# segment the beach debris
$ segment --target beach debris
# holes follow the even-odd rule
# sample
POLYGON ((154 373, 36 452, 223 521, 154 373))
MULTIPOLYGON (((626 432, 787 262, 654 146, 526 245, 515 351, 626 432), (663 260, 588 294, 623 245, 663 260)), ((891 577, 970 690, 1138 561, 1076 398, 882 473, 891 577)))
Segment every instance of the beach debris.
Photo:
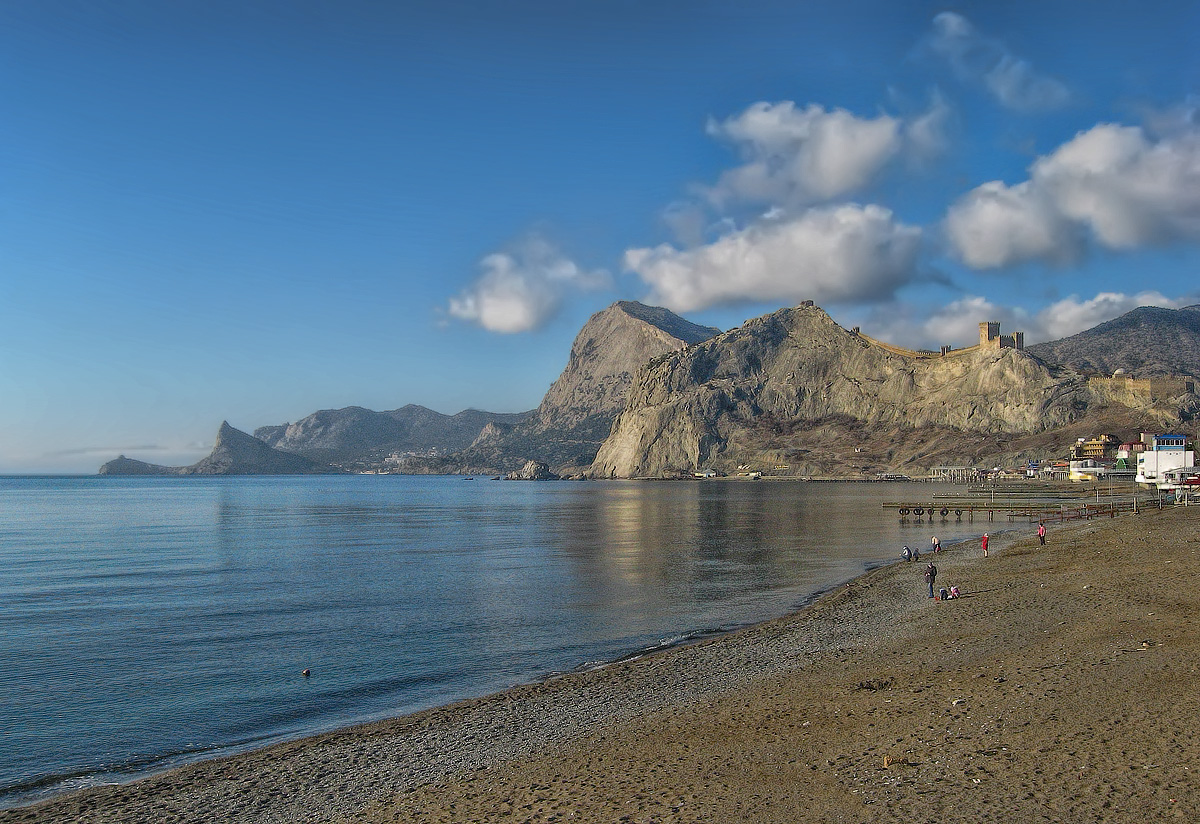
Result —
POLYGON ((957 698, 952 701, 952 706, 961 706, 966 704, 967 702, 965 698, 957 698))
POLYGON ((311 673, 310 669, 306 668, 301 673, 303 677, 310 677, 311 673))
POLYGON ((890 688, 893 684, 893 679, 889 678, 884 678, 880 679, 869 679, 858 682, 855 689, 862 690, 877 691, 890 688))

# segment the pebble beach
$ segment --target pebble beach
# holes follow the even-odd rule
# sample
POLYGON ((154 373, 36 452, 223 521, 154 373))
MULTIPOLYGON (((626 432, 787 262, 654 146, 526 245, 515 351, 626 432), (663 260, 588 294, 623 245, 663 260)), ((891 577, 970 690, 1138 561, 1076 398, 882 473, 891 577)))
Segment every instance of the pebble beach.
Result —
POLYGON ((1200 508, 1180 508, 1050 527, 1047 547, 1038 547, 1035 526, 995 524, 988 559, 973 542, 875 570, 823 596, 794 614, 711 640, 437 709, 191 765, 129 784, 92 788, 0 813, 0 822, 374 822, 1029 821, 1186 821, 1200 818, 1200 794, 1191 767, 1200 768, 1197 616, 1200 612, 1200 508), (937 587, 958 585, 964 597, 944 602, 928 599, 922 571, 932 557, 939 568, 937 587))

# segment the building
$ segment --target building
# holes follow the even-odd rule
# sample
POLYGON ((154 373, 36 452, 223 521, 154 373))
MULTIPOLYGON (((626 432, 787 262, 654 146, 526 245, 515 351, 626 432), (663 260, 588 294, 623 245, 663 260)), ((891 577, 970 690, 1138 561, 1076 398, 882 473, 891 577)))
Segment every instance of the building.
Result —
POLYGON ((1146 450, 1146 445, 1141 442, 1130 442, 1121 444, 1116 453, 1116 468, 1121 469, 1136 469, 1136 456, 1146 450))
MULTIPOLYGON (((1169 470, 1193 467, 1195 463, 1194 450, 1188 447, 1187 436, 1180 434, 1165 434, 1151 437, 1149 448, 1137 455, 1137 470, 1136 481, 1140 484, 1157 488, 1167 488, 1168 481, 1165 474, 1169 470)), ((1143 434, 1143 442, 1147 438, 1143 434)))
POLYGON ((1103 434, 1090 439, 1080 438, 1072 449, 1072 459, 1080 459, 1109 460, 1115 458, 1121 446, 1121 440, 1113 435, 1103 434))
POLYGON ((1016 332, 1012 335, 1002 335, 1000 331, 1000 322, 993 321, 979 323, 979 344, 980 348, 1002 349, 1009 348, 1020 350, 1024 349, 1024 332, 1016 332))

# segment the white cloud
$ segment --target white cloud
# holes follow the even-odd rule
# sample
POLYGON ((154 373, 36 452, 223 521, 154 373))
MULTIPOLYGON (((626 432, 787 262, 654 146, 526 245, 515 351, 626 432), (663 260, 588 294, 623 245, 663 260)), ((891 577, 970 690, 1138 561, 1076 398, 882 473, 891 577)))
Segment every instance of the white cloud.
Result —
POLYGON ((981 185, 951 206, 945 222, 948 239, 960 258, 975 269, 994 268, 1035 260, 1062 262, 1079 254, 1085 229, 1105 248, 1123 249, 1182 240, 1200 240, 1200 129, 1182 131, 1153 143, 1139 127, 1101 124, 1079 134, 1051 154, 1038 159, 1031 167, 1029 180, 1010 188, 997 180, 981 185))
POLYGON ((1027 182, 1011 187, 996 180, 982 185, 967 194, 950 208, 945 223, 947 237, 959 256, 967 265, 977 269, 998 268, 1035 259, 1064 263, 1078 256, 1081 246, 1081 239, 1075 226, 1068 221, 1045 195, 1027 182))
POLYGON ((901 120, 883 114, 875 118, 861 118, 843 109, 827 110, 815 104, 800 109, 791 100, 778 103, 756 102, 739 115, 707 124, 709 134, 736 144, 747 162, 724 173, 707 194, 718 207, 731 200, 782 205, 806 205, 832 199, 864 188, 902 148, 901 120))
POLYGON ((609 275, 602 270, 584 271, 542 239, 534 238, 521 243, 513 252, 499 252, 488 255, 480 261, 482 274, 457 297, 449 299, 448 312, 454 317, 474 323, 490 331, 505 333, 519 333, 539 328, 557 312, 568 289, 601 289, 609 284, 609 275))
POLYGON ((652 288, 651 301, 681 312, 717 305, 749 300, 769 301, 870 302, 890 295, 916 277, 916 265, 922 238, 921 229, 897 222, 889 210, 873 205, 850 205, 811 209, 791 219, 774 215, 732 232, 707 245, 682 251, 670 245, 628 250, 624 259, 626 268, 635 273, 652 288))
POLYGON ((958 75, 965 80, 982 84, 1003 105, 1011 109, 1025 112, 1058 108, 1069 102, 1071 96, 1067 87, 1059 81, 1036 72, 1029 62, 1012 54, 1003 43, 983 36, 963 15, 944 11, 933 18, 934 32, 927 43, 934 52, 947 60, 958 75))

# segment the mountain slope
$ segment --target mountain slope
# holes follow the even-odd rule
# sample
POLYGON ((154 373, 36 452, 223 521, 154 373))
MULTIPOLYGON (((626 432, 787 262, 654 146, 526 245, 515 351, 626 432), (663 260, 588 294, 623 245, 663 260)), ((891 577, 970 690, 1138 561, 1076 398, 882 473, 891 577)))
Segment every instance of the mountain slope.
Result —
POLYGON ((1111 374, 1119 368, 1139 378, 1177 375, 1200 376, 1200 304, 1177 310, 1146 306, 1135 309, 1117 318, 1067 338, 1029 346, 1026 350, 1048 363, 1064 365, 1081 372, 1111 374))
MULTIPOLYGON (((854 449, 846 466, 895 465, 914 455, 937 452, 945 463, 956 457, 968 464, 989 453, 988 441, 996 444, 1068 426, 1111 405, 1090 391, 1084 377, 1068 370, 1048 368, 1026 353, 1015 349, 977 349, 942 358, 915 358, 891 353, 841 328, 819 307, 800 307, 778 311, 660 361, 644 371, 630 393, 628 403, 597 455, 590 474, 601 477, 676 476, 707 466, 730 472, 743 465, 820 465, 823 446, 854 449), (810 432, 823 428, 824 436, 813 440, 810 432)), ((1140 422, 1179 420, 1176 411, 1147 404, 1133 417, 1140 422)))

